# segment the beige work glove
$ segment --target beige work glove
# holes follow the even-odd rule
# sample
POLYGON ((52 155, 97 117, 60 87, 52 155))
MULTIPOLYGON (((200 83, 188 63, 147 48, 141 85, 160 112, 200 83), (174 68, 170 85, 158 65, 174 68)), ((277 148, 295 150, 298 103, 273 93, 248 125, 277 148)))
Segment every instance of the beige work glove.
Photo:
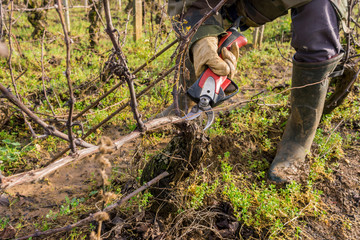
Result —
POLYGON ((205 37, 195 42, 192 48, 193 60, 195 71, 196 78, 200 77, 204 70, 208 67, 216 74, 220 76, 227 76, 232 79, 236 72, 237 61, 239 54, 239 48, 236 43, 231 46, 230 51, 225 48, 222 49, 221 54, 222 58, 217 54, 218 46, 218 37, 205 37))

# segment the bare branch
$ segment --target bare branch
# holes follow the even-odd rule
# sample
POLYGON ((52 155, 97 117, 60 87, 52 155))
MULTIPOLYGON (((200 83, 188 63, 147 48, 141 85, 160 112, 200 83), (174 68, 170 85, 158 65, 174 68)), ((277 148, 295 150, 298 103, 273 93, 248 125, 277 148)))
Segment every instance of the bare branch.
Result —
MULTIPOLYGON (((89 135, 93 133, 99 128, 114 117, 115 116, 128 106, 130 105, 130 101, 128 101, 125 103, 120 105, 120 106, 117 110, 112 113, 106 118, 98 124, 90 129, 89 131, 85 133, 83 137, 84 139, 88 137, 89 135)), ((159 78, 153 82, 143 90, 136 96, 137 99, 141 97, 141 96, 145 94, 158 83, 161 81, 173 71, 175 70, 175 67, 174 67, 163 73, 161 73, 159 78)), ((70 150, 69 146, 68 148, 64 149, 61 153, 57 154, 53 159, 53 161, 59 158, 69 150, 70 150)))
MULTIPOLYGON (((39 180, 50 174, 58 169, 67 165, 75 161, 81 160, 86 157, 99 151, 99 146, 93 146, 86 149, 79 150, 77 156, 68 156, 58 160, 54 162, 46 167, 39 169, 17 174, 7 177, 2 177, 0 184, 0 189, 3 190, 8 189, 17 185, 30 182, 39 180)), ((149 131, 161 128, 170 124, 177 123, 185 120, 174 117, 165 117, 161 118, 155 119, 146 123, 146 126, 149 131)), ((143 135, 141 131, 137 130, 115 141, 114 144, 115 148, 118 149, 124 144, 137 138, 143 135)))
POLYGON ((131 9, 128 11, 125 27, 124 34, 121 46, 122 48, 125 44, 127 35, 128 24, 130 21, 130 17, 133 9, 131 9))
POLYGON ((108 0, 104 0, 104 6, 105 14, 107 25, 106 31, 108 34, 113 44, 116 53, 124 69, 124 71, 123 75, 128 85, 130 93, 131 101, 131 105, 130 103, 134 116, 135 120, 136 118, 138 128, 143 131, 145 130, 144 125, 144 124, 141 119, 141 116, 138 111, 137 106, 136 95, 134 87, 133 81, 135 77, 134 75, 130 73, 129 69, 126 62, 125 57, 122 51, 114 34, 115 30, 113 26, 111 18, 109 2, 108 0))
MULTIPOLYGON (((34 8, 29 9, 27 8, 16 8, 12 11, 23 12, 27 12, 40 11, 47 10, 56 9, 56 6, 52 7, 48 6, 50 7, 34 8)), ((91 4, 87 6, 80 6, 82 5, 76 6, 69 6, 69 9, 74 8, 91 8, 92 6, 92 4, 91 4)), ((65 9, 64 7, 63 9, 65 9)))
POLYGON ((72 132, 73 123, 73 119, 72 121, 73 116, 74 106, 75 100, 73 92, 71 79, 70 76, 70 42, 69 33, 66 27, 65 20, 62 9, 62 4, 60 0, 56 0, 58 7, 56 9, 59 15, 63 30, 65 39, 66 49, 66 69, 65 73, 67 80, 69 91, 69 107, 70 107, 68 119, 67 124, 68 133, 68 137, 70 142, 70 146, 72 153, 76 153, 76 145, 74 141, 73 130, 72 132))
POLYGON ((46 101, 48 104, 50 109, 53 114, 54 118, 56 115, 50 102, 47 96, 47 92, 45 88, 45 79, 44 62, 44 39, 46 30, 44 30, 43 33, 41 44, 41 63, 42 77, 41 75, 43 90, 46 101))
MULTIPOLYGON (((21 97, 18 91, 15 78, 14 79, 14 75, 12 67, 12 61, 11 63, 13 50, 12 47, 12 33, 11 35, 12 27, 12 22, 13 12, 11 9, 10 13, 9 18, 9 54, 8 63, 11 77, 13 88, 14 86, 15 93, 18 99, 21 99, 21 97)), ((26 118, 26 116, 22 111, 21 113, 24 119, 25 124, 28 126, 31 133, 34 138, 36 138, 36 134, 33 129, 31 125, 26 118)), ((11 0, 10 5, 11 3, 11 8, 12 10, 14 5, 13 0, 11 0)))
MULTIPOLYGON (((75 116, 74 115, 73 120, 75 120, 77 119, 86 113, 86 112, 94 107, 102 100, 117 89, 117 88, 123 84, 123 81, 121 81, 115 85, 109 90, 87 107, 75 116)), ((158 57, 161 55, 178 42, 178 40, 175 40, 169 44, 165 47, 159 52, 153 56, 143 64, 132 72, 133 76, 134 75, 139 72, 158 57)), ((167 73, 161 74, 161 76, 163 76, 161 79, 162 81, 163 77, 167 76, 167 73)), ((141 96, 140 93, 139 96, 141 96)))
MULTIPOLYGON (((59 131, 54 127, 50 125, 47 124, 37 116, 28 108, 17 98, 5 87, 0 83, 0 92, 2 92, 3 96, 9 100, 9 101, 15 105, 35 122, 45 129, 46 133, 46 134, 55 136, 67 141, 69 141, 69 139, 67 135, 59 131)), ((75 139, 75 144, 86 148, 93 147, 94 145, 87 143, 80 139, 75 139)))
MULTIPOLYGON (((128 102, 127 102, 119 107, 116 111, 111 114, 101 122, 97 125, 90 129, 84 136, 84 138, 85 138, 95 131, 101 126, 107 122, 111 119, 126 107, 130 105, 131 104, 129 100, 128 102)), ((136 94, 136 99, 137 99, 146 93, 158 83, 171 73, 171 72, 175 70, 175 67, 173 67, 161 75, 161 77, 160 77, 148 86, 137 95, 136 94)))

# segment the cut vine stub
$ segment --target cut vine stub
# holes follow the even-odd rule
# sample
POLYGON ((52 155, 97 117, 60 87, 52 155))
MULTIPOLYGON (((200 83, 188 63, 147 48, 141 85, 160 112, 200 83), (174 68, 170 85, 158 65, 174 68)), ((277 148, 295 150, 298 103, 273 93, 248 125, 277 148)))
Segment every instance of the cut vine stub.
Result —
POLYGON ((165 148, 160 152, 152 157, 146 165, 143 170, 141 178, 141 184, 147 182, 154 177, 165 171, 169 172, 169 176, 161 180, 149 190, 156 200, 151 209, 157 212, 166 214, 175 212, 177 209, 176 202, 173 198, 176 194, 172 186, 176 186, 178 182, 183 180, 198 167, 200 162, 208 151, 209 141, 205 134, 196 123, 188 122, 183 122, 175 125, 179 132, 176 136, 172 138, 165 148))

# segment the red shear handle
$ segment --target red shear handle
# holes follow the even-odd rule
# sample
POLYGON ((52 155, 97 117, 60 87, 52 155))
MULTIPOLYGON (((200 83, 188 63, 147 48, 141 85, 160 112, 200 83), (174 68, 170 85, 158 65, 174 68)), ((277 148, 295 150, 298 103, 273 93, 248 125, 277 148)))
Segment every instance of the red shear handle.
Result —
MULTIPOLYGON (((238 86, 230 79, 225 76, 219 76, 214 73, 210 68, 207 68, 197 80, 187 91, 188 96, 198 104, 201 96, 207 96, 211 100, 210 104, 212 108, 213 107, 230 98, 237 94, 239 90, 238 86), (235 87, 235 91, 229 95, 225 95, 225 90, 230 86, 228 85, 232 85, 235 87)), ((221 38, 219 42, 219 54, 224 46, 229 49, 235 42, 240 48, 247 44, 247 40, 241 33, 237 32, 236 28, 231 28, 227 31, 227 35, 221 38)))
POLYGON ((231 49, 230 48, 235 41, 239 48, 240 48, 246 45, 247 44, 247 40, 245 36, 240 33, 233 28, 231 28, 227 31, 227 35, 224 36, 220 39, 219 44, 218 52, 220 55, 222 48, 226 47, 227 49, 231 49))
POLYGON ((206 96, 210 99, 210 104, 212 108, 218 105, 222 102, 232 97, 237 94, 239 89, 237 85, 230 79, 225 76, 219 76, 214 73, 210 68, 207 68, 195 83, 188 89, 187 93, 194 101, 198 103, 201 97, 206 96), (235 91, 229 95, 226 95, 224 91, 231 83, 235 87, 235 91))
POLYGON ((199 86, 202 90, 204 86, 209 77, 212 77, 210 78, 214 79, 215 87, 215 94, 219 94, 220 90, 220 87, 224 90, 229 86, 231 82, 227 77, 228 76, 220 76, 216 74, 209 68, 207 68, 204 72, 199 79, 199 86))

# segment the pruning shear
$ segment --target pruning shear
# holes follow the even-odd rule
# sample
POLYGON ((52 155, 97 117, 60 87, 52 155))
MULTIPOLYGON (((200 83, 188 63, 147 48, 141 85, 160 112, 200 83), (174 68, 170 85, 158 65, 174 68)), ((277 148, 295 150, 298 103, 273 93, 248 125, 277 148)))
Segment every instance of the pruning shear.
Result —
MULTIPOLYGON (((214 113, 212 109, 218 105, 234 96, 239 91, 239 87, 231 79, 226 76, 219 76, 214 73, 210 68, 207 68, 201 75, 197 80, 187 91, 188 96, 195 102, 197 103, 183 119, 190 120, 198 118, 204 111, 207 117, 207 122, 204 129, 205 130, 211 126, 214 121, 215 117, 214 113), (231 85, 236 89, 230 94, 226 96, 225 90, 231 85)), ((235 43, 240 47, 247 45, 247 39, 242 34, 237 31, 236 24, 227 30, 227 34, 219 40, 219 44, 218 53, 221 53, 222 48, 226 47, 229 50, 233 43, 235 43)))

